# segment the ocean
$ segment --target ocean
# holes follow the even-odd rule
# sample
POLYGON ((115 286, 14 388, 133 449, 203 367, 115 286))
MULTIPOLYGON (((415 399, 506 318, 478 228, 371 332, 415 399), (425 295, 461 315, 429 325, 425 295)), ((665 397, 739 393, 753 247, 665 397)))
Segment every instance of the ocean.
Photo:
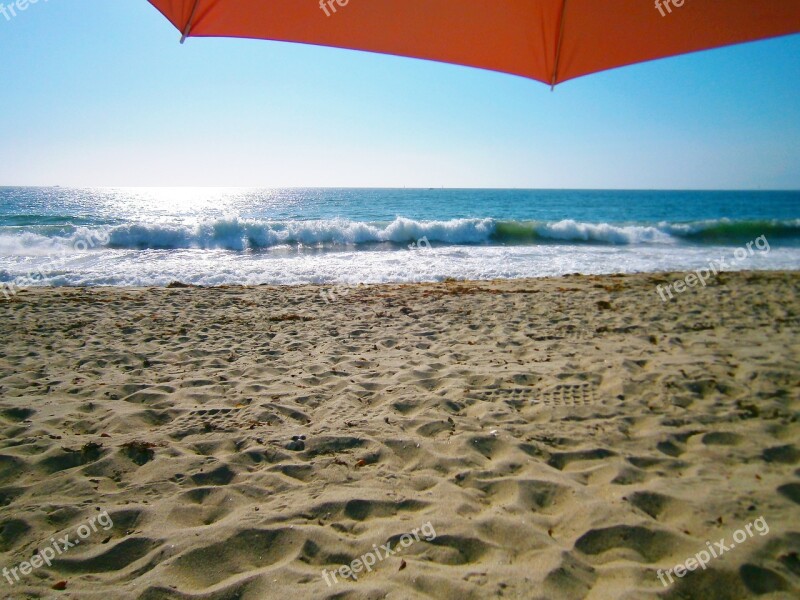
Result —
POLYGON ((706 267, 710 261, 725 258, 728 270, 800 269, 800 192, 385 189, 249 189, 0 187, 0 283, 19 286, 164 286, 175 281, 196 285, 321 284, 439 281, 449 278, 478 280, 552 276, 574 273, 597 274, 692 270, 706 267))

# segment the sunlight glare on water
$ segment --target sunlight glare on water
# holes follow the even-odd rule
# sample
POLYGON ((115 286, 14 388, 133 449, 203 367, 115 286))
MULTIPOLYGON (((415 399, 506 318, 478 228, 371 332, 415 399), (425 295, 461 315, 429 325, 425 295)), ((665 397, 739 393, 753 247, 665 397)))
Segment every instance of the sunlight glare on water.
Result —
MULTIPOLYGON (((240 208, 246 201, 253 191, 246 188, 209 188, 160 187, 156 188, 118 188, 113 190, 112 199, 119 214, 146 215, 153 219, 178 220, 187 223, 196 222, 210 217, 235 216, 240 212, 240 208)), ((268 200, 271 194, 271 190, 257 190, 261 199, 268 200)))

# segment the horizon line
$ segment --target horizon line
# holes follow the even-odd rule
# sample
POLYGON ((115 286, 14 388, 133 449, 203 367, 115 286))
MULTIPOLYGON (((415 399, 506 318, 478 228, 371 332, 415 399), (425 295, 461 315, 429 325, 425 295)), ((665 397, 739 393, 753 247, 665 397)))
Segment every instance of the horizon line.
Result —
POLYGON ((102 190, 125 189, 193 189, 280 190, 284 189, 301 190, 415 190, 432 191, 436 190, 449 191, 483 190, 488 191, 606 191, 629 192, 787 192, 796 193, 800 192, 800 188, 757 188, 753 187, 733 188, 664 188, 582 187, 525 187, 521 186, 507 187, 484 186, 470 187, 438 186, 301 186, 297 185, 275 186, 256 186, 244 185, 238 186, 216 185, 72 185, 46 184, 0 184, 0 189, 28 189, 45 188, 75 190, 94 189, 102 190))

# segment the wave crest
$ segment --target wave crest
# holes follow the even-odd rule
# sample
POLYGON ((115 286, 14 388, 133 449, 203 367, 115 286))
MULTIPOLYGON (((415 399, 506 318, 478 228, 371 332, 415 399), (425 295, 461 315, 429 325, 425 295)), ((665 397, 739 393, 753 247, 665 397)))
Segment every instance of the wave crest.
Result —
POLYGON ((268 249, 282 246, 335 247, 355 247, 380 244, 404 246, 426 238, 431 244, 450 245, 536 245, 559 244, 640 245, 688 243, 697 245, 724 244, 743 244, 762 235, 771 240, 780 238, 794 245, 800 243, 800 219, 791 221, 738 221, 720 220, 690 223, 618 224, 580 222, 573 220, 550 222, 499 221, 491 218, 466 218, 443 221, 420 221, 399 217, 390 222, 361 222, 342 219, 297 221, 266 221, 231 218, 209 221, 191 225, 181 223, 133 224, 62 228, 58 230, 28 230, 15 227, 0 227, 0 254, 51 254, 55 252, 80 252, 103 248, 131 250, 215 249, 237 251, 268 249))

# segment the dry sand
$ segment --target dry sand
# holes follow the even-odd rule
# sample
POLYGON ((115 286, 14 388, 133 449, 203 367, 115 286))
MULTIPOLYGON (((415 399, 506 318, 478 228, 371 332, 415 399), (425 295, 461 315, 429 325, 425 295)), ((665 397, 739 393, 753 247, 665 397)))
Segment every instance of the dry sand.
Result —
POLYGON ((794 599, 800 597, 800 273, 728 273, 663 305, 654 286, 676 277, 655 275, 364 287, 329 305, 322 302, 318 287, 185 289, 36 289, 0 305, 0 566, 10 570, 64 536, 81 542, 13 583, 0 578, 0 597, 99 599, 467 599, 490 598, 561 599, 794 599), (761 517, 768 527, 707 564, 665 588, 656 576, 735 532, 761 517), (321 575, 388 543, 399 552, 352 579, 327 585, 321 575), (400 549, 401 535, 429 523, 437 535, 400 549))

